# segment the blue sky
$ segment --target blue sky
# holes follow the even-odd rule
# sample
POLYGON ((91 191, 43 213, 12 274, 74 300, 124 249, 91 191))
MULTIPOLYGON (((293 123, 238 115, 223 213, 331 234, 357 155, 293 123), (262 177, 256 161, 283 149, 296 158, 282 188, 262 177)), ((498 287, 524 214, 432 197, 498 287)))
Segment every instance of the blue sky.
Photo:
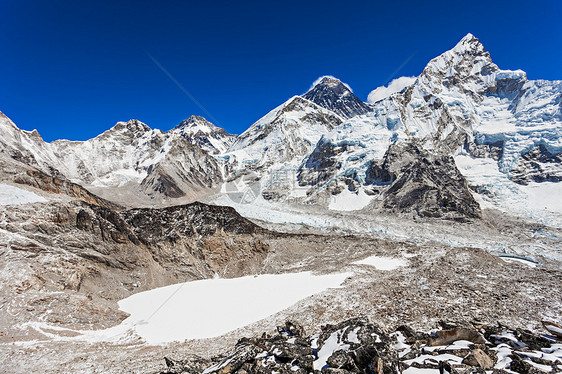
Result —
POLYGON ((530 79, 562 79, 562 1, 480 1, 460 2, 446 1, 175 1, 40 1, 0 0, 0 109, 21 128, 29 130, 36 128, 47 142, 58 139, 84 140, 95 136, 113 126, 116 122, 136 118, 155 128, 168 130, 192 114, 210 116, 229 132, 240 133, 269 111, 293 95, 305 93, 317 76, 330 74, 349 84, 360 99, 365 100, 370 91, 396 77, 418 75, 430 59, 451 48, 469 31, 478 37, 501 68, 525 70, 530 79), (206 109, 201 109, 160 69, 151 56, 206 109))

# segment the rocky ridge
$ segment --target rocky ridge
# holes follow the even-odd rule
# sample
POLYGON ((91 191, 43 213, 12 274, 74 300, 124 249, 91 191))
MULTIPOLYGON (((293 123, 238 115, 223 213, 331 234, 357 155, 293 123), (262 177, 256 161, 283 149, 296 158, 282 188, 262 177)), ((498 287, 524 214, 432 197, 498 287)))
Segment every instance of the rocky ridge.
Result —
POLYGON ((538 335, 524 329, 512 329, 500 324, 494 326, 484 325, 478 322, 466 323, 441 322, 441 328, 430 333, 418 332, 407 326, 402 325, 390 331, 362 316, 336 324, 322 326, 320 334, 309 336, 299 324, 287 322, 272 334, 265 333, 260 337, 240 339, 234 349, 224 355, 212 359, 192 358, 179 361, 165 358, 168 369, 160 374, 199 373, 211 374, 242 373, 252 374, 263 373, 374 373, 378 374, 415 373, 455 374, 466 373, 516 373, 523 374, 562 371, 562 340, 554 335, 538 335))
MULTIPOLYGON (((562 81, 528 80, 524 71, 501 70, 493 61, 490 54, 475 36, 468 34, 451 49, 430 61, 412 85, 373 104, 366 104, 356 97, 348 86, 334 77, 323 76, 303 95, 293 97, 260 119, 239 136, 230 135, 201 117, 193 116, 165 134, 138 121, 121 122, 96 138, 83 142, 56 141, 46 144, 36 132, 21 131, 2 114, 0 123, 3 135, 0 148, 5 156, 20 161, 50 175, 70 180, 107 199, 130 206, 172 205, 207 198, 213 201, 250 184, 254 197, 281 204, 292 203, 329 207, 328 201, 353 195, 362 196, 363 202, 357 209, 369 208, 403 214, 432 211, 433 216, 474 218, 478 209, 457 209, 447 201, 452 185, 441 185, 435 177, 430 187, 437 198, 425 199, 423 205, 434 204, 432 209, 411 209, 410 204, 396 196, 391 200, 387 195, 394 190, 384 185, 373 188, 372 167, 383 163, 390 146, 415 147, 436 159, 452 156, 458 170, 467 181, 470 193, 497 208, 510 210, 515 195, 527 195, 526 185, 557 183, 561 176, 562 81), (380 203, 388 199, 394 204, 380 203)), ((543 213, 538 207, 532 214, 521 207, 512 211, 532 218, 543 213)), ((468 193, 460 182, 457 197, 468 193)), ((443 168, 435 173, 447 176, 447 171, 443 168)))
POLYGON ((336 78, 329 76, 318 78, 318 82, 305 94, 302 97, 326 109, 330 110, 345 119, 351 118, 360 115, 364 114, 372 110, 370 106, 362 101, 354 95, 349 86, 346 85, 336 78))

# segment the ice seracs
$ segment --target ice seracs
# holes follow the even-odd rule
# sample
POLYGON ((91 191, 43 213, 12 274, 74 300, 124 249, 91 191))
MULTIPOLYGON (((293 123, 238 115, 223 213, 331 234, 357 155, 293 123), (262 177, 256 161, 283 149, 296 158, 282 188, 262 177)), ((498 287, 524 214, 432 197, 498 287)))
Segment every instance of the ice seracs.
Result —
POLYGON ((476 200, 496 207, 513 206, 514 196, 529 196, 527 192, 538 190, 534 183, 558 183, 562 178, 562 81, 529 80, 522 70, 502 70, 496 65, 480 40, 468 33, 451 49, 431 60, 418 77, 399 78, 388 86, 375 90, 369 104, 356 97, 348 85, 331 76, 320 77, 305 94, 291 98, 261 118, 239 136, 230 135, 202 117, 192 116, 168 132, 154 130, 137 120, 122 122, 97 137, 84 142, 57 141, 45 144, 37 132, 21 131, 4 116, 0 117, 2 151, 8 156, 38 168, 48 174, 64 177, 81 184, 108 198, 123 200, 132 199, 166 204, 175 199, 191 199, 219 191, 228 195, 227 183, 238 185, 255 184, 259 186, 256 197, 281 203, 288 200, 340 210, 383 208, 394 212, 437 215, 453 210, 469 217, 478 217, 480 210, 468 195, 473 194, 476 200))
MULTIPOLYGON (((468 155, 474 163, 483 158, 497 164, 500 174, 492 174, 506 181, 495 185, 511 185, 510 189, 517 189, 513 181, 518 183, 558 181, 561 174, 560 157, 562 149, 562 109, 561 105, 562 85, 560 81, 529 81, 522 70, 502 70, 495 64, 481 42, 473 34, 468 34, 450 50, 431 60, 413 84, 373 104, 372 111, 349 119, 321 138, 316 147, 305 160, 300 170, 301 183, 309 184, 323 180, 322 189, 329 183, 335 185, 339 183, 341 187, 333 188, 334 192, 349 187, 354 190, 366 184, 369 167, 380 160, 391 145, 398 143, 412 143, 429 153, 445 155, 468 155)), ((468 177, 474 191, 480 191, 476 179, 468 177)), ((500 193, 495 198, 499 201, 506 197, 500 193)))

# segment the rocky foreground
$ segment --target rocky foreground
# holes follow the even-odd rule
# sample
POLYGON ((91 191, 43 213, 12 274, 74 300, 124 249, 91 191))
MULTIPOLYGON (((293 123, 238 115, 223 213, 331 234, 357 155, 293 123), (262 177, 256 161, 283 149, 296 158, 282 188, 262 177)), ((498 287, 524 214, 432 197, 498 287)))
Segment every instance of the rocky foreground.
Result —
POLYGON ((402 373, 406 374, 421 373, 519 373, 523 374, 540 373, 562 373, 562 329, 553 324, 543 323, 549 334, 539 335, 523 329, 511 329, 501 324, 491 326, 478 323, 440 323, 441 329, 428 333, 414 331, 411 327, 401 326, 391 332, 364 317, 347 320, 336 325, 322 325, 321 333, 311 336, 306 334, 302 326, 289 322, 278 328, 275 334, 264 333, 261 337, 240 339, 233 350, 224 355, 209 359, 194 356, 183 360, 165 359, 168 369, 160 374, 199 373, 209 374, 292 373, 374 373, 379 374, 402 373))

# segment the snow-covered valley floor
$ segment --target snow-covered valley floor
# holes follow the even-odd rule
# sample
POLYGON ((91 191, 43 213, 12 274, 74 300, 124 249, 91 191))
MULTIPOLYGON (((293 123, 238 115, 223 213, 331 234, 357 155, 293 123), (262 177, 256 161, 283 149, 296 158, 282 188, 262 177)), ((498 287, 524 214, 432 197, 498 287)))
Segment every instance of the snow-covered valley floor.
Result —
MULTIPOLYGON (((117 289, 95 289, 45 291, 35 285, 40 281, 24 264, 32 262, 42 269, 61 253, 44 251, 6 249, 2 254, 8 260, 0 265, 0 276, 5 287, 0 295, 0 326, 0 363, 9 362, 13 372, 87 372, 121 373, 126 372, 153 373, 164 369, 162 357, 169 356, 180 359, 195 354, 204 356, 225 351, 239 339, 271 331, 288 320, 296 321, 313 334, 321 325, 365 314, 386 326, 410 325, 418 329, 432 329, 442 319, 481 320, 539 331, 541 319, 562 322, 560 248, 562 235, 558 229, 532 224, 494 210, 486 211, 486 220, 469 224, 437 220, 413 220, 407 217, 375 215, 365 211, 325 211, 297 206, 282 208, 258 199, 253 203, 236 206, 242 214, 265 227, 295 234, 267 238, 270 249, 260 268, 248 276, 230 279, 212 279, 178 284, 137 293, 122 300, 119 306, 128 316, 109 303, 97 304, 89 298, 93 292, 116 293, 117 289), (49 313, 71 296, 76 302, 70 310, 86 309, 86 319, 49 313), (90 310, 102 323, 88 325, 90 310)), ((1 243, 33 237, 38 233, 28 230, 41 214, 50 219, 58 212, 42 204, 36 209, 24 204, 2 207, 6 213, 25 216, 22 222, 4 222, 1 243)), ((119 277, 113 286, 125 293, 126 286, 119 277)))

